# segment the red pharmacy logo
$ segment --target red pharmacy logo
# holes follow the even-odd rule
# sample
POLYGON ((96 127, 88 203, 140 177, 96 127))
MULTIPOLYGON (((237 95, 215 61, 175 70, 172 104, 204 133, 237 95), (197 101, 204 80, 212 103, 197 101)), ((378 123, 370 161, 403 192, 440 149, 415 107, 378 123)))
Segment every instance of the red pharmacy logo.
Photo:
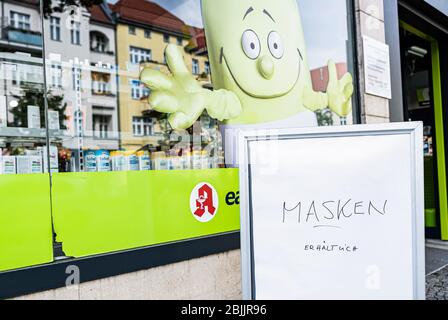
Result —
POLYGON ((216 215, 218 210, 218 206, 219 202, 217 193, 213 186, 208 183, 199 183, 192 191, 190 197, 190 208, 193 215, 198 221, 203 222, 208 222, 212 220, 216 215))

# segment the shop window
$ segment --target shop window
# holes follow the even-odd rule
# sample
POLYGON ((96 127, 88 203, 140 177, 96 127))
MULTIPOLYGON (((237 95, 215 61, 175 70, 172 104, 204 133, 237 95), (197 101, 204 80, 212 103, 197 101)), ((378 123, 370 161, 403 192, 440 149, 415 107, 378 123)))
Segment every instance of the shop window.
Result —
POLYGON ((61 33, 60 18, 56 17, 50 17, 50 36, 51 40, 56 41, 61 41, 61 33))
POLYGON ((13 11, 11 11, 10 15, 10 25, 15 28, 17 29, 26 30, 30 30, 31 28, 31 19, 30 15, 17 12, 13 11))
POLYGON ((144 49, 130 46, 130 62, 134 64, 139 64, 145 62, 150 62, 152 58, 152 53, 150 49, 144 49))
MULTIPOLYGON (((171 127, 169 114, 158 112, 148 101, 151 91, 138 79, 144 66, 171 77, 166 65, 167 59, 162 57, 162 51, 170 41, 184 46, 180 48, 189 73, 199 80, 196 85, 213 91, 213 84, 209 76, 203 78, 201 74, 210 74, 209 51, 207 47, 200 9, 189 0, 166 1, 166 8, 152 6, 150 1, 138 0, 121 2, 121 9, 133 13, 134 17, 120 18, 118 6, 110 6, 118 26, 114 22, 98 24, 96 18, 105 19, 104 15, 94 17, 101 10, 92 11, 91 22, 69 18, 67 26, 65 20, 49 15, 48 32, 44 33, 48 52, 40 51, 34 47, 3 44, 0 78, 0 132, 7 131, 8 135, 0 136, 0 148, 3 155, 12 156, 34 154, 43 155, 48 137, 52 145, 53 173, 99 171, 98 167, 87 168, 85 155, 95 151, 92 163, 98 164, 100 160, 107 164, 103 171, 144 170, 139 167, 122 166, 118 168, 111 165, 113 161, 135 159, 138 152, 144 158, 151 157, 155 170, 220 168, 224 165, 223 139, 218 128, 219 121, 211 119, 205 111, 189 129, 178 132, 171 127), (48 122, 54 128, 60 127, 56 135, 46 136, 45 123, 45 98, 49 106, 48 122), (116 47, 124 49, 125 55, 105 54, 99 60, 96 52, 107 53, 113 48, 112 39, 116 39, 116 47), (48 88, 44 88, 43 69, 44 61, 51 61, 47 66, 48 88), (64 46, 47 40, 70 42, 83 47, 64 46), (141 43, 136 43, 137 27, 143 30, 141 43), (61 56, 60 62, 51 59, 52 53, 61 56), (99 159, 96 151, 103 151, 106 157, 99 159), (133 8, 132 1, 139 5, 138 11, 133 8), (186 146, 179 147, 179 140, 185 141, 186 146), (83 30, 93 30, 84 36, 83 30), (30 126, 33 130, 18 130, 30 126), (68 26, 67 39, 63 33, 68 26), (152 49, 145 48, 149 43, 152 49)), ((351 42, 348 31, 346 0, 298 0, 303 18, 303 28, 313 87, 318 91, 325 92, 328 80, 327 60, 332 58, 336 63, 339 76, 352 69, 351 42)), ((11 12, 9 22, 11 28, 29 30, 33 19, 40 14, 36 5, 35 16, 11 12)), ((322 125, 340 124, 341 120, 328 108, 314 114, 309 112, 313 121, 322 125)), ((69 248, 70 240, 63 243, 66 256, 89 256, 91 251, 74 254, 69 248)), ((166 110, 174 110, 178 101, 165 94, 166 110)), ((278 58, 278 38, 272 38, 271 48, 278 58)), ((265 49, 264 53, 269 54, 267 34, 260 41, 265 49)), ((15 0, 29 12, 33 7, 15 0)), ((69 179, 71 175, 59 174, 54 177, 69 179)), ((99 235, 106 231, 100 227, 94 230, 99 235)), ((285 42, 293 34, 282 35, 285 42)), ((259 7, 256 11, 265 18, 259 7)), ((68 9, 62 16, 70 16, 68 9)), ((39 30, 32 30, 41 36, 39 30)), ((127 247, 125 242, 120 248, 127 247)))
POLYGON ((74 45, 81 45, 81 26, 80 22, 72 21, 71 24, 71 28, 70 32, 71 36, 71 43, 74 45))

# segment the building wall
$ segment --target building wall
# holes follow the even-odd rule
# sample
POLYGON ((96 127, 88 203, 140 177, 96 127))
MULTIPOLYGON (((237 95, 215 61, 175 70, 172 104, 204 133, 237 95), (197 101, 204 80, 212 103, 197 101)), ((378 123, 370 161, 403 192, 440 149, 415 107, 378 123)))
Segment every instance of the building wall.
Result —
POLYGON ((242 300, 241 279, 240 250, 229 252, 151 269, 81 284, 78 286, 47 291, 16 298, 16 300, 101 300, 107 299, 112 300, 160 300, 165 299, 188 300, 238 300, 242 300))
POLYGON ((370 124, 379 123, 385 123, 390 122, 389 100, 384 98, 374 96, 365 93, 364 70, 363 47, 363 36, 367 36, 379 41, 385 43, 386 39, 385 35, 384 12, 383 0, 355 0, 355 16, 357 27, 357 39, 358 62, 359 76, 358 74, 359 84, 358 82, 360 93, 361 119, 362 123, 370 124))

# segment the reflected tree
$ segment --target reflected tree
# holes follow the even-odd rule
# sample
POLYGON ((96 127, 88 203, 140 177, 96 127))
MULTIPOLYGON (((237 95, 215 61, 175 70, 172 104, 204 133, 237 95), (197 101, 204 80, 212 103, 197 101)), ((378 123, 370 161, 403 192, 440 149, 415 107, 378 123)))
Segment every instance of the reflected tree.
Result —
POLYGON ((61 0, 57 1, 47 0, 43 0, 43 7, 44 15, 45 17, 49 17, 52 13, 57 12, 63 12, 68 9, 72 6, 80 6, 88 8, 94 5, 98 5, 104 2, 103 0, 61 0))
POLYGON ((328 108, 327 109, 321 110, 316 111, 316 114, 319 127, 320 126, 333 126, 334 124, 333 115, 332 111, 328 108))
MULTIPOLYGON (((25 85, 21 87, 24 93, 20 96, 15 97, 18 103, 16 107, 11 108, 10 112, 14 117, 13 123, 8 126, 14 127, 28 127, 28 106, 38 106, 40 110, 41 127, 45 129, 45 115, 44 90, 40 87, 25 85)), ((51 90, 47 91, 48 107, 49 111, 58 111, 59 115, 59 119, 60 129, 63 130, 67 129, 65 122, 68 118, 66 114, 67 103, 64 102, 64 95, 53 95, 51 90)))

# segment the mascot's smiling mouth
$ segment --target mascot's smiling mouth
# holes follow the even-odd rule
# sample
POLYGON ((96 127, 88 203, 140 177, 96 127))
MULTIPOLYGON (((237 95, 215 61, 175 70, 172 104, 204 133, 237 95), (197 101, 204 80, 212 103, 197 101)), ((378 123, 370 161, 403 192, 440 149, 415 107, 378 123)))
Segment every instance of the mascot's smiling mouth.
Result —
POLYGON ((246 94, 252 97, 257 98, 263 99, 270 98, 275 98, 287 95, 290 91, 291 92, 298 82, 301 74, 302 65, 303 57, 300 50, 298 49, 297 49, 299 57, 299 69, 297 77, 292 86, 284 92, 264 95, 262 94, 257 94, 250 92, 243 87, 237 80, 232 71, 228 63, 224 53, 224 49, 225 48, 221 47, 220 57, 220 61, 221 65, 224 61, 226 67, 232 78, 239 88, 246 94))

